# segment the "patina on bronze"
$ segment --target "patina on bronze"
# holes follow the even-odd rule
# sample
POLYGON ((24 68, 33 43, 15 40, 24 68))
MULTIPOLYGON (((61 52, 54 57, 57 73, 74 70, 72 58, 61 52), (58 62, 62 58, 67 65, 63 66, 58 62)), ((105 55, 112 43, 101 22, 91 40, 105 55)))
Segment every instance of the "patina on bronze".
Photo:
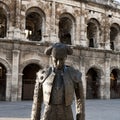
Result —
POLYGON ((60 43, 57 43, 49 47, 45 50, 45 54, 51 56, 52 58, 53 66, 39 71, 37 74, 37 77, 34 91, 33 104, 32 109, 31 120, 74 120, 72 111, 71 106, 74 99, 74 94, 75 92, 76 100, 75 98, 76 106, 76 120, 85 120, 85 118, 84 111, 85 113, 84 106, 84 102, 83 87, 81 77, 82 76, 81 72, 80 72, 72 67, 68 66, 67 66, 64 64, 67 57, 67 55, 71 55, 73 52, 73 50, 68 46, 64 44, 60 43), (43 110, 43 114, 41 114, 41 108, 42 102, 43 102, 45 106, 43 110))

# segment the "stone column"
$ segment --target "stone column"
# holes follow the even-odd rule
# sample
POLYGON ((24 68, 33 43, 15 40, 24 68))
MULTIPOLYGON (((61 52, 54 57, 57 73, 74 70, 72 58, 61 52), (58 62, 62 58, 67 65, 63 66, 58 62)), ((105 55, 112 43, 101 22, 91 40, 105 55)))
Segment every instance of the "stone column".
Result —
POLYGON ((110 30, 109 26, 106 26, 105 31, 105 49, 110 50, 110 30))
MULTIPOLYGON (((80 36, 81 38, 80 34, 81 30, 80 32, 80 18, 79 15, 76 19, 76 27, 75 25, 76 29, 76 36, 73 37, 76 38, 76 41, 73 40, 73 44, 78 45, 80 45, 80 36)), ((74 35, 75 35, 75 34, 74 33, 74 35)))
POLYGON ((12 37, 13 39, 15 25, 15 0, 12 0, 12 1, 9 7, 10 7, 10 16, 8 13, 8 18, 6 18, 10 21, 7 21, 8 26, 7 24, 8 27, 7 34, 8 34, 7 37, 11 39, 12 37), (9 22, 9 23, 8 24, 8 22, 9 22))
POLYGON ((105 93, 106 88, 105 90, 106 87, 105 84, 106 84, 105 79, 106 79, 105 76, 101 75, 100 82, 100 90, 99 88, 100 95, 100 99, 105 99, 106 98, 105 95, 106 91, 105 93))
POLYGON ((21 33, 20 26, 20 17, 21 19, 20 15, 21 17, 20 11, 21 13, 21 0, 15 0, 15 25, 14 34, 13 38, 17 39, 21 38, 21 34, 20 36, 21 33))
POLYGON ((58 36, 56 32, 56 25, 55 21, 56 17, 55 19, 56 14, 55 16, 56 12, 55 8, 56 10, 55 6, 56 2, 55 4, 55 0, 52 0, 51 3, 51 13, 50 26, 50 41, 53 42, 58 42, 59 40, 58 41, 58 36))
POLYGON ((104 25, 105 27, 104 23, 101 23, 101 28, 100 32, 101 32, 99 37, 100 39, 99 43, 98 44, 98 48, 100 49, 104 49, 105 48, 105 44, 104 37, 105 36, 104 33, 104 25))
POLYGON ((105 89, 104 93, 106 93, 104 95, 105 99, 110 99, 110 59, 109 56, 108 58, 106 54, 105 63, 105 84, 104 82, 105 86, 105 87, 104 91, 105 89))
MULTIPOLYGON (((84 61, 84 57, 80 57, 80 71, 82 74, 82 80, 84 93, 85 99, 86 97, 86 77, 85 68, 84 61)), ((81 56, 82 56, 82 55, 81 54, 81 56)))
POLYGON ((106 9, 106 12, 104 18, 103 16, 104 23, 103 21, 104 29, 104 37, 105 45, 105 49, 109 50, 110 48, 110 20, 112 19, 108 17, 110 10, 108 9, 106 9))
POLYGON ((23 74, 21 73, 19 73, 18 80, 18 101, 21 101, 22 95, 22 78, 23 74))
POLYGON ((21 0, 12 0, 11 11, 11 16, 10 21, 12 21, 10 28, 9 26, 8 34, 8 38, 21 39, 21 29, 20 31, 21 27, 20 29, 21 19, 20 21, 21 17, 21 0))
POLYGON ((7 73, 6 76, 6 101, 10 101, 11 99, 11 86, 12 82, 11 81, 12 77, 11 73, 7 73))
POLYGON ((17 101, 18 95, 18 80, 19 66, 19 59, 20 51, 18 50, 13 50, 13 59, 12 63, 13 61, 12 66, 12 90, 11 94, 12 92, 11 97, 11 101, 17 101))
POLYGON ((87 32, 86 34, 86 28, 87 26, 85 22, 85 13, 86 15, 85 10, 85 4, 83 3, 81 3, 81 11, 80 22, 81 20, 80 26, 81 30, 80 35, 80 45, 84 46, 85 48, 87 45, 86 36, 87 32))

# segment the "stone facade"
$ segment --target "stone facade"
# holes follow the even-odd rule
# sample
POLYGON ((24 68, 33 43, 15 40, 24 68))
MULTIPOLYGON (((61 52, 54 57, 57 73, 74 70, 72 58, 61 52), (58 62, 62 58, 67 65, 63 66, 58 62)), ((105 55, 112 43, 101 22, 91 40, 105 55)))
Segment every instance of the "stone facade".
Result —
POLYGON ((70 45, 74 50, 74 54, 68 57, 66 64, 74 66, 82 72, 82 78, 84 86, 84 93, 86 97, 92 99, 97 98, 101 99, 120 98, 120 40, 119 42, 120 34, 120 3, 112 0, 0 0, 0 100, 12 101, 25 100, 32 99, 34 87, 36 72, 40 69, 48 65, 49 65, 50 59, 43 53, 45 48, 51 44, 59 41, 70 45))

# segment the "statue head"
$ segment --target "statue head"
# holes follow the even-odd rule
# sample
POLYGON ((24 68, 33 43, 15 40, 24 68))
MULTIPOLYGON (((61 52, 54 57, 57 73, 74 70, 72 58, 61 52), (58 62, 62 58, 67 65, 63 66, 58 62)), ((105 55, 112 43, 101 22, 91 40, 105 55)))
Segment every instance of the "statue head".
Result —
POLYGON ((52 58, 53 63, 54 67, 56 67, 58 69, 62 69, 64 65, 65 61, 67 57, 67 55, 71 55, 73 52, 73 51, 70 47, 70 46, 65 45, 67 44, 58 43, 56 43, 46 49, 45 52, 45 54, 51 56, 52 58))

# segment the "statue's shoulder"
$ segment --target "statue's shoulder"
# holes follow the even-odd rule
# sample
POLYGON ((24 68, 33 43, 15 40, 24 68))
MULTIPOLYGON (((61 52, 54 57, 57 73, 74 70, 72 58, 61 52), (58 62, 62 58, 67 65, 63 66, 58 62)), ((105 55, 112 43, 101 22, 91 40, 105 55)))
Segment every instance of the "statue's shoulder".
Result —
POLYGON ((42 69, 40 69, 37 73, 37 79, 40 83, 44 82, 44 81, 49 75, 51 71, 51 67, 46 67, 42 69))
POLYGON ((79 70, 74 68, 75 67, 68 66, 70 67, 67 67, 69 74, 74 82, 80 82, 81 80, 82 74, 79 70))

